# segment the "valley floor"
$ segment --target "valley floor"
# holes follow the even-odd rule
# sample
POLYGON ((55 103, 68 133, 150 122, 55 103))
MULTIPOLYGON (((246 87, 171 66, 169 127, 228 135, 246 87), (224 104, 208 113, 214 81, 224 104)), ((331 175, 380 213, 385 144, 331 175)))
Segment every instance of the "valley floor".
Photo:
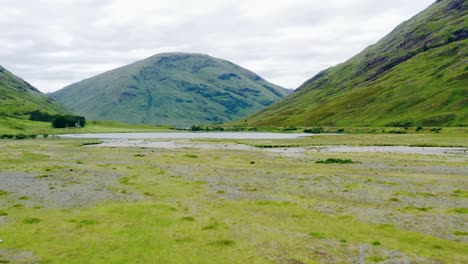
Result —
MULTIPOLYGON (((179 141, 107 141, 100 145, 91 145, 98 142, 88 139, 49 139, 30 140, 1 140, 0 146, 0 263, 386 263, 467 263, 468 221, 468 156, 466 147, 448 148, 414 148, 410 151, 387 151, 367 146, 329 146, 331 138, 272 141, 239 141, 219 140, 179 141), (350 160, 354 163, 316 163, 330 158, 350 160), (318 139, 327 146, 314 146, 318 139)), ((402 143, 412 135, 394 135, 390 140, 400 137, 402 143)), ((404 150, 409 147, 396 147, 396 150, 404 150)), ((362 144, 374 141, 362 139, 362 144)))

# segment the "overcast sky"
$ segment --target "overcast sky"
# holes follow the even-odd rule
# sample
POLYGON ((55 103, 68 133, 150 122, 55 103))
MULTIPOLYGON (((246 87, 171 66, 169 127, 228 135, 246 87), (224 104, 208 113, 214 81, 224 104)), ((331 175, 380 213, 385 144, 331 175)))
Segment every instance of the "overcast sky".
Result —
POLYGON ((253 71, 270 81, 288 88, 295 88, 321 70, 346 60, 369 45, 374 43, 388 33, 401 22, 410 18, 431 4, 435 0, 393 0, 389 1, 359 0, 203 0, 195 1, 177 0, 0 0, 0 64, 44 92, 51 92, 80 80, 161 52, 187 52, 202 53, 229 60, 253 71))

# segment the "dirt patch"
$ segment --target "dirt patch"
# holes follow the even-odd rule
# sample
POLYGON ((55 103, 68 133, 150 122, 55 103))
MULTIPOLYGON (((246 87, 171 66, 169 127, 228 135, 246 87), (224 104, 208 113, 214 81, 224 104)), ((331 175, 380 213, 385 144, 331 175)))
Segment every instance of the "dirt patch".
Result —
POLYGON ((9 249, 0 249, 0 263, 8 263, 29 264, 33 264, 40 263, 41 259, 32 252, 30 251, 21 251, 9 249))
POLYGON ((411 154, 434 155, 468 155, 468 148, 434 147, 420 147, 398 146, 331 146, 309 147, 274 148, 261 148, 253 147, 241 144, 229 143, 204 143, 194 142, 187 140, 157 141, 119 139, 107 139, 101 144, 94 146, 119 147, 142 147, 153 148, 172 149, 187 148, 210 149, 235 150, 254 150, 273 153, 285 156, 289 156, 293 157, 302 156, 304 152, 320 152, 343 153, 390 153, 411 154))
POLYGON ((118 179, 122 176, 112 173, 98 174, 93 177, 81 177, 79 173, 65 176, 57 175, 56 173, 46 174, 19 172, 4 172, 0 174, 0 189, 7 191, 8 195, 4 196, 0 201, 0 205, 7 206, 11 206, 20 204, 27 206, 38 206, 46 208, 68 208, 88 206, 105 201, 129 201, 138 199, 142 199, 142 195, 126 191, 123 186, 119 184, 118 179))

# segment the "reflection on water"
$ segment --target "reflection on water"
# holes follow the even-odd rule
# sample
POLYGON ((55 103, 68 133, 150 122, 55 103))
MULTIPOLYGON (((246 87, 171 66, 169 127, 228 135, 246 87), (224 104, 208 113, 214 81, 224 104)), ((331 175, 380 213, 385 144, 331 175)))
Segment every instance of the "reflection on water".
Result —
POLYGON ((257 132, 158 132, 154 133, 107 133, 85 134, 74 134, 60 135, 60 137, 73 138, 87 138, 110 139, 200 139, 204 138, 209 139, 293 139, 311 135, 312 134, 294 133, 279 133, 257 132))

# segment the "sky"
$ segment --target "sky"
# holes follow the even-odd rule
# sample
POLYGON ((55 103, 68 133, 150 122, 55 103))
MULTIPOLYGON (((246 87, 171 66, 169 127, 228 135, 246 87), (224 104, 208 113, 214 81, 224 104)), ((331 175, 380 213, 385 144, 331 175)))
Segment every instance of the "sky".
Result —
POLYGON ((43 92, 52 92, 75 82, 162 52, 180 52, 201 53, 228 60, 252 71, 269 81, 287 88, 295 88, 320 71, 344 61, 380 39, 398 25, 432 4, 436 0, 398 0, 386 1, 362 0, 196 0, 0 0, 0 65, 29 82, 43 92))

